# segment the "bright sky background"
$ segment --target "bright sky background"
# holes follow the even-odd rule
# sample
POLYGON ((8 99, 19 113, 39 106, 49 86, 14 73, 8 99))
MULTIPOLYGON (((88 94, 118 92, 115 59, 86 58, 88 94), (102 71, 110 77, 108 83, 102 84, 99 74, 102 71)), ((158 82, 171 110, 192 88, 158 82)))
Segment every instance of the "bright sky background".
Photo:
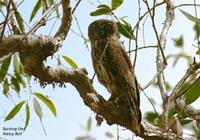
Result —
MULTIPOLYGON (((62 89, 58 87, 54 89, 50 86, 48 86, 44 89, 40 88, 38 84, 34 80, 31 85, 33 92, 40 92, 48 95, 55 105, 57 109, 57 118, 53 117, 53 116, 46 106, 41 103, 44 114, 43 120, 45 128, 47 132, 47 136, 44 136, 40 122, 32 107, 31 109, 31 118, 30 123, 26 131, 22 136, 10 137, 2 136, 2 131, 3 127, 24 127, 25 114, 24 109, 11 121, 3 122, 4 118, 0 118, 0 137, 8 138, 7 140, 53 140, 74 140, 76 136, 86 135, 85 131, 80 127, 85 125, 88 118, 90 115, 93 121, 92 130, 89 134, 90 134, 99 140, 106 140, 105 133, 108 131, 115 135, 117 130, 116 125, 108 126, 104 121, 100 127, 96 127, 95 114, 87 107, 83 103, 83 102, 75 88, 68 84, 67 87, 62 89)), ((191 45, 194 44, 193 24, 182 15, 177 8, 175 12, 176 16, 168 35, 166 54, 177 54, 180 50, 174 47, 171 38, 176 38, 183 34, 185 40, 184 45, 185 51, 194 56, 197 49, 191 45)), ((85 47, 83 39, 70 31, 68 36, 64 42, 63 46, 57 54, 61 55, 65 55, 73 59, 77 63, 80 68, 85 67, 88 71, 91 78, 93 74, 93 72, 90 55, 90 45, 88 42, 89 50, 85 47)), ((156 52, 154 48, 138 51, 138 55, 136 67, 136 73, 139 83, 143 86, 147 84, 156 73, 155 60, 155 56, 156 52)), ((95 10, 98 4, 95 0, 93 5, 87 0, 81 2, 75 13, 84 36, 87 37, 87 28, 90 23, 98 18, 106 18, 110 19, 110 17, 103 16, 97 17, 90 17, 90 12, 95 10)), ((175 68, 171 68, 173 60, 170 58, 168 67, 165 71, 167 81, 169 81, 173 87, 184 73, 187 67, 187 62, 184 60, 179 61, 175 68)), ((123 4, 116 12, 116 16, 128 16, 127 20, 133 25, 135 25, 137 18, 137 1, 129 0, 124 0, 123 4)), ((0 94, 0 117, 5 116, 14 106, 13 101, 9 100, 4 96, 0 94)), ((36 2, 32 0, 25 0, 19 9, 23 15, 24 19, 28 23, 32 9, 36 2)), ((155 45, 156 43, 155 37, 153 37, 154 32, 151 27, 151 22, 147 20, 144 28, 145 36, 145 45, 155 45)), ((165 7, 162 6, 156 11, 157 15, 157 20, 158 32, 160 33, 164 17, 165 7)), ((155 101, 161 104, 160 96, 158 90, 151 87, 144 91, 149 95, 153 97, 155 101)), ((147 99, 141 94, 141 108, 142 112, 148 111, 153 109, 147 99)), ((97 79, 95 79, 94 86, 98 92, 108 99, 109 95, 102 85, 98 84, 97 79)), ((37 33, 43 35, 48 35, 54 19, 49 22, 46 27, 42 27, 37 33)), ((130 132, 120 127, 120 131, 119 135, 124 138, 132 137, 130 132)), ((17 103, 28 97, 26 92, 22 92, 22 98, 18 98, 13 91, 13 98, 16 104, 17 103)), ((73 19, 72 28, 74 31, 79 32, 76 22, 73 19)), ((181 8, 194 15, 194 9, 182 7, 181 8)), ((142 47, 143 44, 142 37, 142 32, 140 32, 139 43, 142 47)), ((54 60, 50 60, 49 64, 56 67, 55 58, 54 60)), ((41 15, 41 11, 32 23, 36 22, 41 15)), ((53 31, 54 33, 60 25, 57 23, 53 31)), ((75 5, 76 1, 71 1, 72 7, 75 5)), ((181 3, 181 0, 176 0, 175 4, 181 3)), ((70 67, 66 62, 62 61, 65 66, 70 67)), ((109 0, 103 0, 102 3, 108 3, 109 0)), ((129 42, 125 39, 121 37, 121 41, 129 42)), ((183 1, 186 2, 191 3, 194 1, 183 1)), ((32 106, 31 100, 28 105, 32 106)), ((159 106, 156 106, 158 110, 160 110, 159 106)), ((141 138, 135 138, 135 140, 139 140, 141 138)), ((0 18, 1 22, 3 20, 1 16, 0 18)), ((134 50, 134 41, 132 44, 134 50)), ((144 9, 140 12, 143 13, 144 9)), ((196 103, 200 101, 199 99, 196 103)))

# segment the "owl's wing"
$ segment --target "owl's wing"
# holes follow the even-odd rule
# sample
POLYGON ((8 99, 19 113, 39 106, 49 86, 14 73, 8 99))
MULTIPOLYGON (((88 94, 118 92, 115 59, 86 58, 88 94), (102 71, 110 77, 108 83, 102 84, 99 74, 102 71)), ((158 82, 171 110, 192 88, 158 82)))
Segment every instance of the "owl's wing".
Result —
POLYGON ((93 67, 97 76, 98 81, 112 94, 111 91, 110 84, 111 86, 111 81, 106 69, 103 64, 103 60, 101 60, 99 59, 103 56, 102 55, 103 50, 101 50, 101 43, 97 42, 98 43, 93 43, 92 46, 93 47, 92 50, 92 61, 93 67))
POLYGON ((115 93, 112 94, 118 95, 120 97, 124 98, 128 105, 131 109, 131 113, 134 119, 133 125, 136 129, 140 129, 137 127, 139 127, 141 119, 141 113, 139 108, 140 100, 140 99, 137 82, 131 62, 127 54, 122 47, 121 43, 117 40, 109 40, 109 45, 106 51, 105 55, 106 59, 104 63, 103 64, 109 76, 109 77, 113 77, 112 82, 113 83, 115 83, 111 86, 111 90, 115 93))
POLYGON ((134 71, 130 60, 127 54, 123 48, 119 40, 111 40, 110 42, 109 40, 109 45, 106 51, 105 55, 106 59, 104 63, 103 63, 108 72, 109 75, 113 75, 117 78, 115 80, 123 81, 125 82, 124 84, 128 85, 129 88, 138 88, 136 77, 134 73, 134 71))

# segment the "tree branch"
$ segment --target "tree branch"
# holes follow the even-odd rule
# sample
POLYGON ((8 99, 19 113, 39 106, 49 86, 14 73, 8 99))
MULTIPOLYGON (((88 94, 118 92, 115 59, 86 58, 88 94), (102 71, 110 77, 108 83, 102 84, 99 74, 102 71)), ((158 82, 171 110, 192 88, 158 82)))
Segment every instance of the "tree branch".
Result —
MULTIPOLYGON (((161 57, 162 51, 161 52, 162 48, 164 51, 166 44, 166 37, 174 19, 174 7, 175 9, 173 2, 170 0, 165 0, 166 4, 166 16, 162 30, 161 34, 160 35, 160 44, 161 50, 158 49, 157 52, 157 61, 156 59, 157 67, 157 71, 159 71, 164 67, 165 63, 165 58, 163 58, 161 57)), ((168 118, 169 108, 170 102, 167 94, 166 93, 165 79, 163 71, 159 74, 158 79, 158 83, 161 94, 164 102, 163 107, 163 121, 164 129, 167 130, 168 130, 168 118)))
POLYGON ((62 40, 64 40, 66 37, 71 25, 72 20, 72 16, 70 4, 70 0, 64 0, 60 1, 62 2, 63 15, 61 23, 61 25, 58 30, 56 34, 55 33, 55 37, 58 37, 62 40))

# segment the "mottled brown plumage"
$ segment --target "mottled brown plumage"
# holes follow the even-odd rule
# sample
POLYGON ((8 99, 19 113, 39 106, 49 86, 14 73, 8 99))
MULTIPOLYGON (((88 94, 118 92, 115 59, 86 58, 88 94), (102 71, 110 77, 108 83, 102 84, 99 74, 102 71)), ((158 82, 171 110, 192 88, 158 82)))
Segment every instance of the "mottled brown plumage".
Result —
POLYGON ((118 32, 116 23, 109 20, 103 19, 101 20, 97 20, 93 22, 89 25, 88 32, 89 38, 91 42, 92 48, 92 60, 94 69, 98 79, 101 84, 104 85, 111 94, 110 100, 114 103, 119 107, 128 107, 130 112, 134 130, 138 132, 140 124, 141 119, 141 115, 139 107, 140 101, 139 93, 136 79, 132 65, 130 60, 123 48, 118 38, 118 32))

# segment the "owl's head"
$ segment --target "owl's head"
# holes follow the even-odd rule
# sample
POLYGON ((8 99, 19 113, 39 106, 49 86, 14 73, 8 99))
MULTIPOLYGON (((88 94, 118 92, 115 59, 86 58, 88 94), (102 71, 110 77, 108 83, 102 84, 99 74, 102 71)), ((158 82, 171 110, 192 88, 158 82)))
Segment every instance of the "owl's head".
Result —
POLYGON ((90 40, 95 40, 104 39, 113 35, 114 34, 118 34, 118 31, 116 23, 110 20, 104 19, 99 19, 101 20, 97 20, 91 23, 88 28, 88 35, 90 40))

